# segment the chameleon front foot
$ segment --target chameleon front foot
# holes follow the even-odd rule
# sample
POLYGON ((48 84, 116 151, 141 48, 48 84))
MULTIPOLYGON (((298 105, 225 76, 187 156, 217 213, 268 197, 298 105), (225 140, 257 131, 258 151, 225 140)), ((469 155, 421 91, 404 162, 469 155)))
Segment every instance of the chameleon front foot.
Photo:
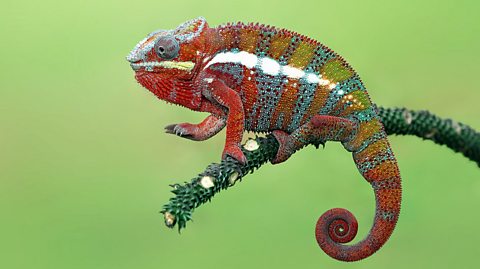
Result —
POLYGON ((233 158, 243 165, 247 163, 247 159, 241 149, 239 145, 235 144, 228 144, 230 145, 226 145, 223 152, 222 157, 223 160, 227 158, 227 156, 229 156, 233 158))
POLYGON ((201 122, 197 124, 186 123, 172 124, 165 127, 166 134, 167 133, 173 134, 185 138, 196 141, 200 141, 205 140, 213 136, 223 129, 225 125, 225 119, 217 117, 213 115, 210 115, 201 122))
POLYGON ((189 139, 193 139, 192 128, 196 127, 191 124, 186 123, 183 123, 179 124, 171 124, 164 127, 166 133, 172 134, 185 138, 189 139))

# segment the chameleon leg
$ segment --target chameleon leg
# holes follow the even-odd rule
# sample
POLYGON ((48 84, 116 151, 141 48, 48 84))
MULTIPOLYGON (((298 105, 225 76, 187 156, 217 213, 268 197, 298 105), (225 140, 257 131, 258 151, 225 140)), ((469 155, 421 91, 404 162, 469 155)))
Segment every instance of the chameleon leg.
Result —
POLYGON ((226 133, 226 142, 222 156, 223 160, 227 155, 232 157, 244 165, 247 161, 242 151, 240 145, 243 136, 244 128, 244 113, 243 104, 241 99, 237 92, 227 86, 222 81, 214 80, 209 85, 208 89, 203 91, 203 94, 209 99, 228 109, 226 124, 227 128, 226 133))
POLYGON ((381 248, 393 232, 400 212, 401 198, 401 180, 396 160, 392 152, 381 124, 378 120, 374 124, 368 123, 359 125, 358 132, 355 138, 343 144, 346 148, 352 151, 355 163, 361 174, 371 185, 374 191, 376 200, 376 208, 373 226, 366 237, 361 241, 352 245, 342 245, 353 240, 357 231, 357 222, 354 216, 347 210, 340 208, 331 209, 325 213, 318 219, 315 232, 317 241, 320 246, 329 256, 342 261, 356 261, 368 257, 381 248))
POLYGON ((226 120, 213 115, 211 115, 206 118, 199 124, 184 123, 176 124, 172 124, 165 127, 166 133, 174 134, 185 138, 197 141, 202 141, 210 138, 216 134, 224 128, 226 124, 226 120))
POLYGON ((275 137, 279 142, 280 146, 275 159, 271 161, 274 164, 280 163, 288 159, 293 153, 307 145, 312 144, 318 147, 318 145, 323 144, 327 141, 345 141, 350 140, 355 133, 356 127, 357 125, 353 122, 347 119, 332 116, 322 115, 314 115, 311 120, 296 130, 290 135, 284 131, 276 130, 272 132, 275 137))

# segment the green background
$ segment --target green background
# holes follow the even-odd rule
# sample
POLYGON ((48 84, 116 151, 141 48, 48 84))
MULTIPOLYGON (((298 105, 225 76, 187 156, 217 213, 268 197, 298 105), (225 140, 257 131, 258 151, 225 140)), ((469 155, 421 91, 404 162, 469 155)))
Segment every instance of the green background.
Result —
POLYGON ((208 141, 197 143, 164 134, 163 127, 171 123, 199 120, 206 115, 163 103, 137 84, 125 57, 138 41, 151 31, 160 28, 172 28, 187 20, 202 15, 213 26, 230 21, 260 22, 290 29, 319 40, 346 58, 359 73, 377 104, 430 110, 444 117, 450 117, 480 129, 479 111, 480 5, 478 1, 266 1, 253 0, 233 1, 36 1, 2 0, 0 56, 0 268, 348 268, 472 268, 480 255, 478 224, 480 217, 480 169, 473 163, 443 147, 412 137, 391 137, 391 143, 398 159, 404 181, 404 199, 401 216, 393 236, 377 254, 363 261, 348 264, 332 260, 320 250, 314 238, 314 225, 320 214, 333 207, 348 207, 357 217, 360 224, 359 238, 364 236, 372 223, 374 208, 373 192, 356 171, 350 155, 337 143, 328 143, 325 150, 310 147, 298 153, 287 162, 278 166, 267 165, 231 189, 220 194, 195 212, 194 219, 181 234, 166 228, 158 212, 171 196, 169 184, 189 180, 211 162, 219 160, 225 132, 208 141))

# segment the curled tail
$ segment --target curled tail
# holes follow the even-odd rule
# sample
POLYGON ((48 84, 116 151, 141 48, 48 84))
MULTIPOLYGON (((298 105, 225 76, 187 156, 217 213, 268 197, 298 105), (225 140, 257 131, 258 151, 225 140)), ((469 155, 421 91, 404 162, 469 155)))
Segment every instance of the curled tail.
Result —
POLYGON ((372 186, 376 200, 376 211, 373 225, 367 236, 361 241, 352 245, 343 245, 349 242, 355 237, 357 230, 357 222, 354 216, 349 211, 339 208, 329 210, 318 219, 316 227, 316 239, 323 251, 333 258, 343 261, 356 261, 368 257, 382 247, 394 230, 400 212, 401 202, 401 179, 396 160, 391 150, 382 125, 379 120, 375 119, 369 122, 362 123, 355 138, 351 141, 344 143, 345 147, 353 152, 353 157, 357 167, 362 175, 372 186))

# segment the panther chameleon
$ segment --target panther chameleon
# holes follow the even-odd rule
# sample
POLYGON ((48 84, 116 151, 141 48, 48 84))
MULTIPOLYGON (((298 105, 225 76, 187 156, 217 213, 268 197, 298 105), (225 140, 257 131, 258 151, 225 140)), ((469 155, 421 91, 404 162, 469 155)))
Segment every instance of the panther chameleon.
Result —
POLYGON ((230 156, 242 163, 247 162, 240 145, 244 131, 272 133, 281 145, 272 163, 282 163, 296 151, 309 144, 318 146, 328 141, 338 141, 350 152, 359 171, 374 189, 377 204, 373 225, 366 238, 352 245, 344 245, 355 237, 357 229, 357 220, 348 210, 337 208, 329 210, 320 217, 316 226, 316 239, 321 248, 333 258, 344 261, 356 261, 368 257, 382 247, 394 230, 400 211, 402 190, 400 173, 377 110, 359 76, 343 58, 324 45, 310 38, 288 30, 259 24, 232 23, 211 28, 202 16, 184 23, 172 30, 159 30, 151 33, 136 45, 127 57, 139 83, 164 101, 186 107, 192 110, 211 113, 208 117, 198 124, 182 123, 165 126, 166 132, 197 141, 205 140, 213 136, 226 127, 226 141, 222 157, 230 156))

